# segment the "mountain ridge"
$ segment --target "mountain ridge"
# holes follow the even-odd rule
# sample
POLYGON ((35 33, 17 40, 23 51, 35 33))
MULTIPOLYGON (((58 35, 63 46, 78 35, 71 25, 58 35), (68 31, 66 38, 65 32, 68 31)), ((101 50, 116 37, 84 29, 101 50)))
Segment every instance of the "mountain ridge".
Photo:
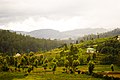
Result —
POLYGON ((85 28, 83 29, 76 29, 67 31, 63 31, 61 32, 57 30, 51 29, 40 29, 28 32, 20 31, 16 31, 16 33, 26 35, 30 35, 32 37, 38 38, 53 39, 58 39, 62 40, 71 38, 72 39, 78 39, 76 38, 81 37, 85 35, 92 34, 94 34, 106 32, 109 30, 102 28, 85 28))

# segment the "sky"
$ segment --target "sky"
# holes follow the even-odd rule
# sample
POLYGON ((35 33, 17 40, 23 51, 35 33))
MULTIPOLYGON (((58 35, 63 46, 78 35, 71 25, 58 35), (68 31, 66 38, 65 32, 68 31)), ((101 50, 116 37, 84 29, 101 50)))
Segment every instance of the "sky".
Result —
POLYGON ((27 31, 27 32, 39 29, 53 29, 61 31, 65 31, 69 30, 85 28, 104 28, 109 29, 120 28, 120 0, 0 0, 0 29, 14 30, 17 31, 27 31))

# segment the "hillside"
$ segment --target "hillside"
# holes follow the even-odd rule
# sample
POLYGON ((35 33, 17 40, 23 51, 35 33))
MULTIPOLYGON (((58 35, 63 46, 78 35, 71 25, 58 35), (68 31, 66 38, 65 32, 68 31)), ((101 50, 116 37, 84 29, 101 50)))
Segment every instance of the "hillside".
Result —
POLYGON ((18 34, 22 33, 21 34, 29 35, 36 38, 41 38, 50 39, 48 38, 53 39, 70 39, 68 38, 77 39, 79 37, 90 34, 94 34, 106 32, 108 30, 101 28, 93 28, 95 29, 89 28, 85 28, 87 29, 78 29, 67 31, 61 32, 56 30, 48 29, 42 29, 29 32, 20 32, 20 31, 16 33, 20 33, 18 34))
POLYGON ((78 41, 83 40, 90 40, 99 38, 112 37, 119 35, 120 35, 120 28, 117 28, 111 31, 100 33, 96 34, 92 34, 86 35, 82 37, 80 37, 79 36, 78 41))
POLYGON ((8 55, 13 55, 15 53, 29 53, 31 51, 35 52, 40 51, 44 51, 52 49, 57 47, 60 46, 63 42, 55 40, 39 39, 33 38, 35 37, 26 36, 19 34, 21 35, 14 33, 16 32, 11 32, 8 30, 0 30, 0 53, 6 53, 8 55))
MULTIPOLYGON (((113 64, 119 65, 120 59, 119 61, 120 54, 119 56, 120 45, 119 47, 120 43, 116 38, 117 37, 109 37, 105 38, 102 38, 91 40, 81 42, 78 44, 73 44, 73 48, 72 45, 65 45, 61 48, 57 48, 45 53, 44 56, 49 59, 54 58, 58 59, 59 62, 64 59, 67 59, 68 56, 71 56, 67 54, 72 54, 73 57, 74 55, 78 57, 77 58, 80 62, 81 66, 83 64, 87 64, 89 61, 90 60, 94 61, 96 64, 110 64, 115 63, 113 64), (88 53, 86 52, 89 47, 93 48, 98 52, 92 53, 88 53), (71 50, 71 49, 73 49, 73 54, 71 50), (76 48, 75 50, 74 52, 74 48, 76 48), (76 54, 77 49, 78 51, 76 54)), ((60 63, 57 65, 61 64, 62 66, 62 63, 60 63)), ((71 59, 75 59, 73 58, 75 57, 71 58, 71 59)))
POLYGON ((119 66, 118 66, 120 62, 119 58, 120 58, 119 52, 120 48, 120 43, 117 39, 117 37, 110 37, 106 38, 101 38, 92 40, 84 41, 81 42, 77 44, 72 44, 72 43, 68 45, 66 44, 64 44, 64 46, 57 48, 51 50, 46 52, 31 52, 28 54, 23 54, 19 56, 13 57, 15 56, 5 56, 1 55, 0 58, 0 70, 1 72, 0 77, 2 80, 6 80, 9 78, 10 80, 15 79, 15 80, 18 79, 24 80, 29 79, 39 80, 44 79, 49 80, 47 79, 59 80, 64 79, 62 80, 78 79, 85 80, 89 79, 94 80, 103 80, 105 79, 110 80, 114 79, 115 80, 119 80, 120 72, 119 73, 120 69, 119 66), (96 49, 97 50, 93 53, 88 53, 86 52, 88 47, 96 49), (111 71, 110 63, 111 64, 114 66, 115 71, 111 71), (91 64, 93 67, 92 71, 90 74, 91 64))

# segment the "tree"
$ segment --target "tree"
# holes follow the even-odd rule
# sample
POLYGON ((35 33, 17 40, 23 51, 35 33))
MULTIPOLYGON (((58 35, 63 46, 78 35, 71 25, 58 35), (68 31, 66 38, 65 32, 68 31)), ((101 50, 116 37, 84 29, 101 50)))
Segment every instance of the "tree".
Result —
POLYGON ((4 53, 5 55, 5 53, 10 56, 11 56, 15 55, 12 53, 18 53, 16 52, 21 53, 29 53, 30 51, 35 52, 39 51, 40 47, 42 51, 50 50, 59 46, 64 43, 63 42, 63 41, 54 40, 44 39, 38 39, 33 37, 27 36, 29 35, 25 36, 27 35, 16 34, 16 32, 12 32, 8 30, 0 30, 0 53, 4 53))
POLYGON ((15 70, 16 70, 18 65, 18 61, 16 57, 14 61, 15 70))
POLYGON ((79 58, 80 65, 83 65, 84 63, 84 62, 83 58, 79 58))
POLYGON ((35 59, 34 64, 34 65, 37 69, 38 65, 38 61, 39 60, 35 59))
POLYGON ((93 53, 92 57, 93 61, 96 57, 96 53, 93 53))
POLYGON ((56 70, 57 65, 56 62, 52 62, 51 65, 53 73, 54 74, 56 70))
POLYGON ((79 43, 77 39, 76 42, 77 45, 79 43))
POLYGON ((59 60, 58 58, 57 66, 62 67, 60 66, 64 66, 65 59, 64 58, 60 58, 59 60))
POLYGON ((89 65, 88 70, 91 75, 93 72, 94 66, 94 62, 91 61, 87 64, 89 65))
POLYGON ((7 59, 4 59, 2 67, 2 71, 8 71, 9 69, 8 64, 6 60, 7 59))
POLYGON ((75 68, 80 64, 79 60, 74 60, 72 64, 73 68, 74 72, 75 70, 75 68))
POLYGON ((64 44, 64 49, 65 51, 69 49, 68 48, 67 44, 64 44))
POLYGON ((89 55, 87 58, 87 62, 89 62, 91 60, 91 56, 89 55))
POLYGON ((74 66, 76 66, 76 64, 78 62, 79 63, 79 61, 77 61, 78 60, 78 52, 79 52, 78 48, 75 46, 72 43, 70 47, 70 50, 67 56, 66 56, 66 59, 67 59, 65 62, 67 62, 68 63, 67 66, 69 66, 69 68, 71 68, 72 70, 76 70, 74 69, 75 67, 74 66), (73 66, 73 65, 75 65, 73 66), (75 64, 74 64, 75 63, 75 64))
POLYGON ((67 74, 67 70, 69 66, 69 61, 67 60, 66 59, 64 65, 66 68, 66 72, 67 74))
POLYGON ((110 66, 112 71, 114 71, 114 65, 112 63, 111 66, 110 66))
POLYGON ((24 70, 26 63, 26 59, 25 61, 24 55, 21 59, 21 65, 23 70, 24 70))
POLYGON ((44 62, 43 67, 46 73, 47 66, 49 65, 46 63, 45 63, 44 62))
POLYGON ((44 60, 43 67, 45 71, 45 73, 48 65, 48 59, 47 58, 44 60))

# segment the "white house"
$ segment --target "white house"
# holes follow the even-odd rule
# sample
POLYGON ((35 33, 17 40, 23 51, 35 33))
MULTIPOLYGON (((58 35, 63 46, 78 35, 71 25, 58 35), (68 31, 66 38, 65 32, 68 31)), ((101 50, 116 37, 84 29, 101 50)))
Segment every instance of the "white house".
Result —
POLYGON ((95 53, 96 50, 93 48, 87 48, 87 51, 85 52, 90 53, 95 53))
POLYGON ((118 36, 117 40, 120 40, 120 36, 118 36))
POLYGON ((18 53, 13 57, 18 57, 22 55, 18 53))

